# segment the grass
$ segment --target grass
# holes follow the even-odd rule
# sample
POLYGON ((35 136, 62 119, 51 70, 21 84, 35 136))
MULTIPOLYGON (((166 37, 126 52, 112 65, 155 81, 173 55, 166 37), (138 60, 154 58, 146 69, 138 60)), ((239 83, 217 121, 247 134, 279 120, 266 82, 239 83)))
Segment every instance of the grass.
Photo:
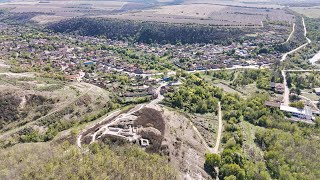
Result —
POLYGON ((263 158, 263 151, 256 145, 254 141, 255 137, 255 132, 259 129, 264 129, 264 128, 256 126, 253 125, 248 122, 244 121, 243 120, 240 124, 242 128, 244 134, 244 138, 245 140, 243 144, 244 144, 244 149, 245 153, 247 156, 247 158, 250 158, 254 160, 262 160, 263 158))
POLYGON ((314 93, 301 93, 301 95, 310 99, 313 101, 319 101, 319 96, 318 96, 314 93))
POLYGON ((226 92, 229 93, 239 93, 237 94, 241 95, 243 94, 238 91, 240 90, 233 89, 233 88, 229 86, 224 83, 218 82, 220 83, 216 84, 214 85, 221 88, 226 92))
POLYGON ((254 84, 250 84, 245 86, 240 86, 236 88, 238 90, 244 94, 248 96, 252 96, 250 95, 255 94, 258 92, 256 91, 261 91, 261 90, 257 88, 255 83, 252 83, 254 84))

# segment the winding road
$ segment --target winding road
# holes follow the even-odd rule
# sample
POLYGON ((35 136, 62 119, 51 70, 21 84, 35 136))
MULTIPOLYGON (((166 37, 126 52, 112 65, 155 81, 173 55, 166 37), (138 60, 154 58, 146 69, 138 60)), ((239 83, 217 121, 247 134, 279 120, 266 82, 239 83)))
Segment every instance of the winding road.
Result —
POLYGON ((311 41, 307 36, 307 31, 304 18, 302 16, 302 20, 304 28, 304 35, 307 41, 308 42, 304 44, 291 51, 286 53, 282 56, 281 61, 282 61, 286 60, 287 56, 294 53, 299 50, 303 48, 309 44, 311 43, 311 41))
MULTIPOLYGON (((284 88, 283 100, 283 104, 287 106, 288 106, 290 102, 289 98, 290 92, 287 84, 286 77, 286 72, 289 71, 289 72, 300 71, 298 70, 283 70, 281 71, 283 78, 283 83, 285 90, 284 88)), ((307 29, 306 27, 304 18, 302 16, 302 20, 304 28, 304 35, 307 41, 308 42, 291 51, 284 54, 282 57, 281 61, 287 60, 286 59, 288 55, 293 53, 301 49, 311 43, 311 41, 307 36, 307 29)), ((308 70, 300 70, 302 72, 308 70)))

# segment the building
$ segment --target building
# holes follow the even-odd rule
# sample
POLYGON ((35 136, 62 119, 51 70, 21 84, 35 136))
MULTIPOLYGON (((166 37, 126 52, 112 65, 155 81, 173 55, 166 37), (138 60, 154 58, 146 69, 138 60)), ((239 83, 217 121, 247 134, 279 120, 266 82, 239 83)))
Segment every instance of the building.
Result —
POLYGON ((316 95, 320 96, 320 88, 314 88, 314 93, 315 91, 316 95))
POLYGON ((284 85, 280 83, 276 83, 272 82, 270 84, 270 88, 276 92, 279 93, 284 93, 285 89, 284 85))
POLYGON ((278 82, 275 86, 275 91, 278 93, 284 93, 285 89, 284 85, 279 83, 278 82))
POLYGON ((282 111, 284 111, 293 114, 291 115, 302 119, 313 120, 314 118, 312 114, 312 111, 310 107, 306 106, 305 105, 304 109, 301 109, 293 107, 282 105, 280 107, 281 112, 282 111))

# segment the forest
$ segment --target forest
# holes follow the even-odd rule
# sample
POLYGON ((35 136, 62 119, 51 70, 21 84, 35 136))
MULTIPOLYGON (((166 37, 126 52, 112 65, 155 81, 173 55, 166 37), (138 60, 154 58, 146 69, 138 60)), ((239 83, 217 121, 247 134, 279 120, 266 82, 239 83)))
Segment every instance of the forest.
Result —
MULTIPOLYGON (((206 84, 202 79, 195 75, 185 73, 181 73, 181 77, 188 78, 184 85, 173 91, 175 92, 170 92, 164 95, 166 98, 164 104, 182 110, 186 112, 195 113, 202 113, 200 114, 216 112, 218 102, 217 97, 222 97, 222 90, 216 87, 206 84)), ((180 76, 180 74, 177 75, 180 76)))
MULTIPOLYGON (((216 101, 220 101, 222 105, 224 130, 222 140, 223 146, 223 150, 219 155, 215 154, 207 154, 204 166, 206 171, 214 178, 217 174, 215 167, 219 167, 219 179, 261 179, 266 180, 271 179, 319 179, 320 175, 318 169, 320 162, 316 157, 320 155, 318 150, 317 139, 320 135, 319 127, 320 123, 318 118, 315 125, 308 125, 301 123, 296 123, 286 120, 286 115, 277 108, 265 107, 264 102, 270 99, 269 93, 262 93, 250 96, 248 99, 243 99, 239 95, 224 92, 214 86, 210 89, 200 87, 212 87, 196 75, 182 74, 180 76, 186 79, 186 85, 179 89, 175 89, 173 93, 167 93, 165 104, 174 107, 178 107, 188 112, 195 113, 202 113, 213 112, 208 108, 206 112, 197 112, 195 107, 197 107, 201 104, 209 105, 209 103, 203 100, 212 98, 216 101), (245 125, 246 123, 254 133, 248 135, 245 125), (203 94, 194 92, 199 92, 198 87, 202 88, 203 94), (191 101, 189 97, 195 98, 191 101)), ((254 70, 242 74, 242 78, 255 82, 263 77, 267 76, 269 80, 280 81, 278 72, 274 72, 275 78, 271 74, 254 70)), ((231 73, 220 73, 213 76, 230 80, 234 78, 231 73)))
POLYGON ((118 147, 112 148, 105 145, 95 143, 90 146, 88 152, 84 153, 77 147, 66 142, 61 144, 53 143, 22 144, 6 149, 0 149, 0 179, 130 179, 133 177, 139 177, 139 179, 177 179, 177 174, 167 162, 166 158, 153 154, 149 154, 137 147, 118 147))
POLYGON ((123 20, 102 19, 92 18, 75 18, 48 25, 47 28, 55 32, 68 33, 73 33, 88 36, 106 36, 107 38, 119 40, 127 40, 136 42, 151 43, 159 43, 164 44, 169 43, 173 44, 178 43, 186 44, 187 43, 216 43, 229 44, 233 41, 238 40, 246 34, 250 32, 250 29, 228 28, 222 28, 209 26, 191 25, 160 23, 146 22, 123 20))

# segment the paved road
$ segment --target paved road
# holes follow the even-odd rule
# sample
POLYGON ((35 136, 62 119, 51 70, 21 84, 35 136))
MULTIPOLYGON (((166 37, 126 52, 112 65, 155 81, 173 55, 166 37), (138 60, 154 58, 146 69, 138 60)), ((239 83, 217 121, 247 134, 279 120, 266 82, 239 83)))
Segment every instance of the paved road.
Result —
POLYGON ((157 73, 142 73, 140 74, 132 72, 126 71, 124 69, 120 69, 116 68, 106 65, 109 69, 119 72, 121 72, 127 74, 131 76, 141 76, 145 78, 146 77, 161 75, 165 74, 161 72, 157 73))
POLYGON ((261 66, 257 65, 253 65, 245 66, 236 65, 230 68, 226 68, 210 69, 201 70, 185 71, 188 73, 206 72, 207 71, 215 71, 230 70, 245 69, 265 69, 267 65, 268 67, 269 65, 270 64, 266 64, 261 66))
POLYGON ((292 69, 290 70, 284 70, 282 71, 289 72, 315 72, 320 71, 320 69, 304 69, 296 70, 292 69))

